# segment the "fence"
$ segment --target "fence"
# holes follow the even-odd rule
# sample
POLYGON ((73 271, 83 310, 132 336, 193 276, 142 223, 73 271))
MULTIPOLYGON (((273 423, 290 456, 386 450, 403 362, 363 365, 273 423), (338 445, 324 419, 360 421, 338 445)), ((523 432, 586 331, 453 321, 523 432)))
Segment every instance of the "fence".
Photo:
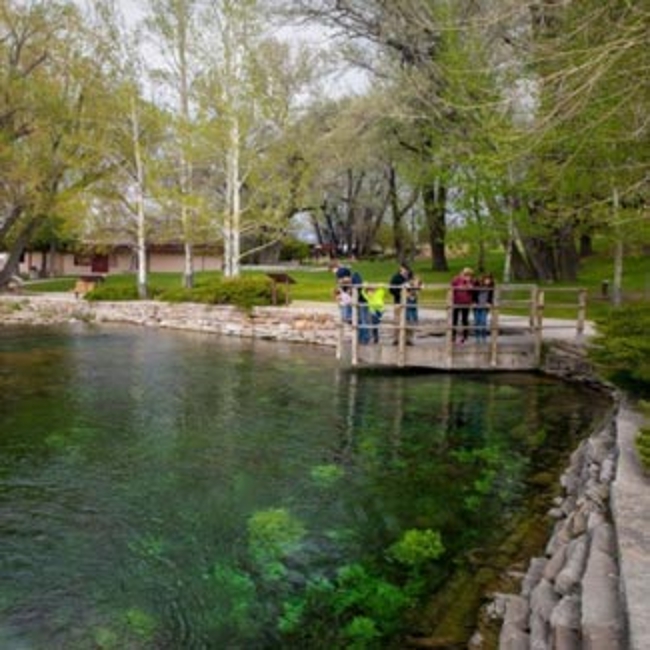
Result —
MULTIPOLYGON (((474 354, 475 368, 500 367, 499 354, 515 341, 530 347, 535 366, 540 364, 543 338, 553 330, 564 330, 563 336, 568 336, 567 327, 575 331, 575 338, 579 340, 584 336, 587 306, 587 291, 583 288, 543 288, 533 284, 504 284, 495 287, 492 303, 487 306, 489 315, 484 346, 467 342, 467 348, 481 348, 481 354, 474 354), (554 319, 546 318, 547 300, 550 296, 552 309, 575 314, 571 319, 554 319)), ((462 324, 454 324, 453 311, 458 308, 474 309, 475 305, 457 305, 453 303, 453 291, 448 284, 433 284, 420 288, 417 307, 419 317, 416 323, 407 321, 406 291, 401 291, 401 302, 395 305, 387 305, 380 326, 382 344, 388 343, 396 348, 394 353, 381 356, 399 367, 410 365, 415 356, 407 350, 416 341, 419 346, 435 346, 439 348, 435 356, 429 355, 436 367, 453 368, 458 352, 454 342, 465 328, 462 324)), ((353 366, 378 356, 367 352, 359 334, 362 329, 374 330, 363 313, 367 306, 359 301, 360 288, 354 287, 352 297, 352 317, 349 323, 341 322, 337 348, 337 358, 342 359, 346 341, 350 346, 350 360, 353 366)), ((374 289, 383 288, 389 298, 390 284, 373 284, 374 289)), ((470 323, 470 334, 476 334, 476 326, 470 323)))

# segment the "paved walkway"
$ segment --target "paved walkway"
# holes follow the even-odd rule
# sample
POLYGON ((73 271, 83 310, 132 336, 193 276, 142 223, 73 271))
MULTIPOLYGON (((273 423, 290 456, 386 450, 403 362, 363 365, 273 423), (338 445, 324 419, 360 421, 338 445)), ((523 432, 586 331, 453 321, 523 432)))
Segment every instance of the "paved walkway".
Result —
POLYGON ((618 540, 621 578, 628 616, 629 650, 650 650, 650 478, 642 470, 634 445, 635 436, 643 422, 642 417, 625 403, 619 413, 617 430, 619 454, 616 479, 612 488, 612 508, 618 540))

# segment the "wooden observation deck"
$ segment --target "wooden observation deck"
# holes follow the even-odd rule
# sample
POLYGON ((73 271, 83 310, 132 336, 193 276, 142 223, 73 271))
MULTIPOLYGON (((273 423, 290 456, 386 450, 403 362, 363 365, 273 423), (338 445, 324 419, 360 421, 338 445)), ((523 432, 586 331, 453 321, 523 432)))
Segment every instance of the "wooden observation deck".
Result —
POLYGON ((541 367, 543 340, 560 339, 583 343, 586 323, 587 291, 581 288, 559 288, 543 289, 536 285, 498 285, 495 290, 494 301, 489 310, 486 341, 476 341, 471 309, 469 335, 465 343, 460 343, 460 331, 455 331, 457 342, 454 342, 452 291, 448 285, 428 285, 420 291, 418 323, 414 325, 406 322, 406 307, 404 303, 394 306, 387 301, 383 319, 379 327, 380 343, 360 344, 358 334, 360 328, 358 310, 358 295, 354 295, 352 323, 340 323, 336 358, 352 365, 405 367, 471 371, 498 371, 533 370, 541 367), (545 318, 545 298, 553 293, 553 308, 575 309, 576 317, 572 319, 545 318))

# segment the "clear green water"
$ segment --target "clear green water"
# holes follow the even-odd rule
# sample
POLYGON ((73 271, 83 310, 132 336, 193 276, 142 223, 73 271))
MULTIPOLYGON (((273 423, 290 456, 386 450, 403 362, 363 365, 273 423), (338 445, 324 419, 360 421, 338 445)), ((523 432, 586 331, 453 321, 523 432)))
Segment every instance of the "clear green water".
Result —
POLYGON ((402 617, 447 580, 469 551, 494 545, 537 488, 533 477, 553 465, 578 443, 598 413, 594 396, 578 388, 528 375, 472 376, 349 371, 338 367, 331 350, 123 327, 72 326, 63 328, 0 328, 0 644, 2 650, 204 648, 383 648, 408 630, 402 617), (445 552, 437 559, 419 549, 410 565, 394 549, 409 529, 440 536, 445 552))

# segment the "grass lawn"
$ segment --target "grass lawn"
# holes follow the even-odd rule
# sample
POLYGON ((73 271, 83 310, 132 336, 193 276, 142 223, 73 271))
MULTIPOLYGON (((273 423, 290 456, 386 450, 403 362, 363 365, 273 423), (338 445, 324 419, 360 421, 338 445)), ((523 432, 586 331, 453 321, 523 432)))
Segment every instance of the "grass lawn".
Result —
MULTIPOLYGON (((586 288, 588 296, 588 318, 592 319, 605 316, 611 308, 610 300, 603 296, 603 281, 609 281, 610 291, 613 274, 613 260, 607 252, 600 252, 582 261, 578 281, 557 283, 545 286, 545 314, 550 317, 575 317, 577 313, 577 291, 557 291, 564 288, 586 288)), ((287 272, 297 283, 291 286, 292 300, 333 301, 334 278, 326 265, 318 266, 306 266, 288 268, 287 272)), ((623 303, 650 301, 650 255, 627 255, 624 261, 623 278, 623 303)), ((441 284, 447 285, 452 277, 465 266, 475 266, 475 260, 468 257, 457 257, 449 260, 450 271, 442 273, 431 270, 431 260, 417 260, 414 265, 414 271, 426 285, 441 284)), ((358 261, 352 265, 367 282, 387 283, 398 267, 397 262, 392 260, 358 261)), ((66 277, 29 283, 30 291, 47 292, 72 291, 77 277, 66 277)), ((150 286, 157 289, 178 288, 181 283, 181 273, 151 273, 148 279, 150 286)), ((108 276, 105 283, 115 286, 134 286, 136 275, 129 273, 108 276)), ((503 269, 503 253, 495 252, 488 256, 487 266, 499 279, 503 269)), ((200 285, 217 276, 216 272, 197 272, 195 284, 200 285)), ((428 298, 426 290, 422 295, 422 302, 442 299, 443 291, 431 292, 428 298)), ((265 275, 263 272, 246 269, 243 274, 265 275)), ((516 312, 522 309, 511 309, 516 312)))

